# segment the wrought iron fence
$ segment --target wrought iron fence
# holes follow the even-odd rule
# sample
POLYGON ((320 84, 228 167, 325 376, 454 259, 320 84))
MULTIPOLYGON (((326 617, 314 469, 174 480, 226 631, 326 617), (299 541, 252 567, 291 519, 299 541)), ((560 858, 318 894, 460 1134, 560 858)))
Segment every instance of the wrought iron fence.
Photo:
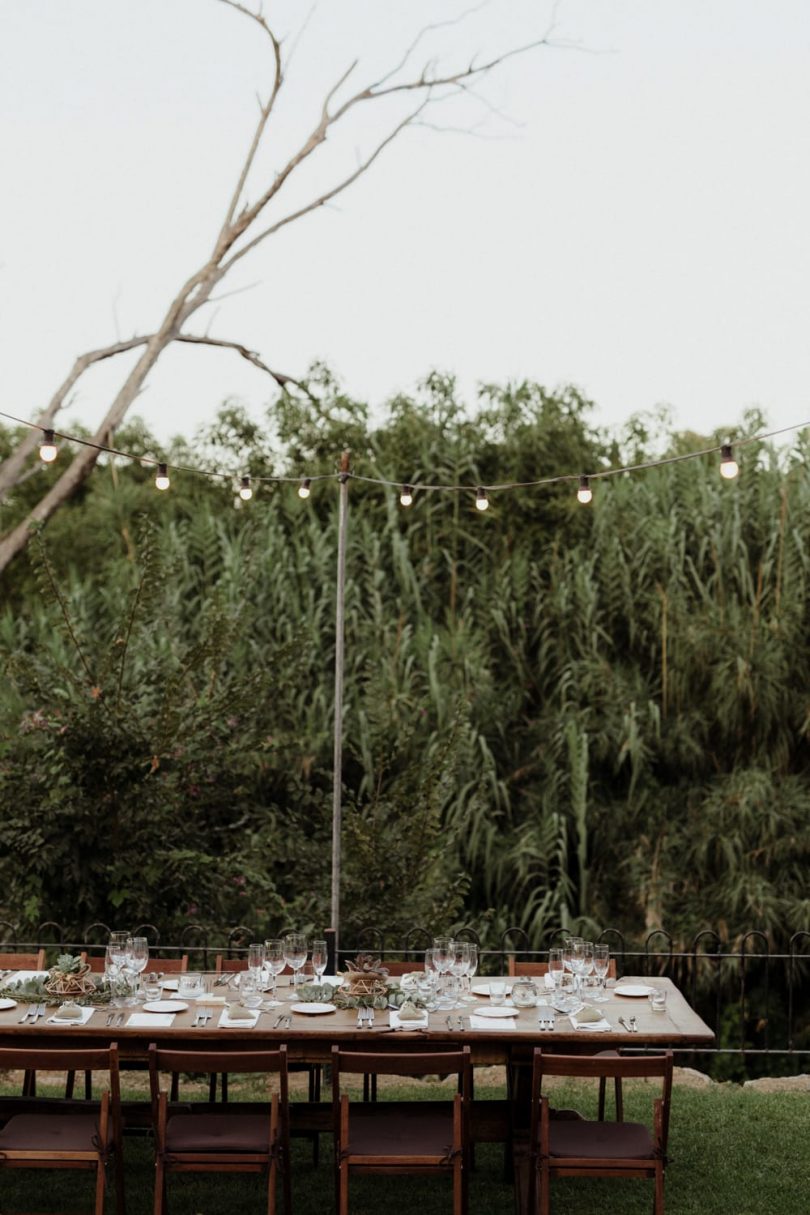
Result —
MULTIPOLYGON (((806 1067, 810 1052, 810 932, 796 932, 778 949, 763 931, 752 929, 729 945, 712 929, 699 930, 688 944, 678 944, 666 930, 651 931, 641 941, 631 941, 619 929, 605 928, 596 940, 609 945, 620 975, 671 977, 717 1036, 713 1046, 683 1052, 696 1060, 700 1056, 740 1060, 744 1072, 806 1067)), ((157 925, 143 924, 132 928, 133 934, 147 937, 154 958, 188 955, 191 968, 212 969, 218 953, 228 958, 244 955, 250 942, 271 935, 268 927, 241 925, 220 929, 200 923, 188 923, 173 942, 165 942, 157 925)), ((418 962, 434 936, 426 927, 416 926, 395 937, 379 927, 367 927, 335 951, 335 933, 327 931, 331 972, 361 951, 385 958, 418 962)), ((59 950, 103 952, 111 927, 99 922, 86 926, 78 942, 56 922, 44 922, 34 932, 20 933, 12 923, 0 921, 0 949, 24 952, 45 948, 51 962, 59 950)), ((456 926, 454 936, 479 944, 481 974, 504 973, 511 956, 521 960, 546 960, 550 949, 567 935, 562 928, 549 933, 542 949, 532 949, 526 933, 520 928, 505 929, 497 942, 483 941, 472 926, 456 926)))

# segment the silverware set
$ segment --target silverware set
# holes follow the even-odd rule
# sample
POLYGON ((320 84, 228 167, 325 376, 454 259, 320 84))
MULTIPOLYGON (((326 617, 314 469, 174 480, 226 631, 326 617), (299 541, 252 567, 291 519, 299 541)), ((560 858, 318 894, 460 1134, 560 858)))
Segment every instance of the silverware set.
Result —
POLYGON ((238 972, 233 971, 222 975, 214 981, 213 987, 225 986, 229 986, 234 980, 238 972))
POLYGON ((374 1010, 368 1006, 368 1008, 360 1007, 357 1014, 357 1029, 372 1029, 374 1025, 374 1010))
POLYGON ((454 1032, 465 1031, 468 1027, 464 1022, 464 1018, 461 1014, 455 1017, 448 1015, 446 1018, 446 1024, 449 1031, 454 1032))
POLYGON ((629 1033, 634 1033, 638 1032, 637 1020, 635 1016, 631 1016, 628 1023, 623 1016, 619 1016, 618 1021, 629 1033))
POLYGON ((31 1004, 28 1008, 23 1016, 18 1019, 19 1024, 27 1023, 34 1024, 45 1015, 46 1010, 44 1002, 39 1004, 31 1004))
POLYGON ((106 1027, 115 1028, 120 1028, 125 1022, 127 1014, 123 1011, 112 1011, 108 1013, 106 1020, 106 1027))
POLYGON ((538 1029, 541 1031, 553 1031, 555 1028, 555 1018, 553 1012, 541 1012, 538 1019, 538 1029))
POLYGON ((280 1014, 273 1025, 272 1029, 289 1029, 291 1026, 292 1018, 291 1014, 280 1014))
POLYGON ((200 1008, 197 1012, 192 1023, 192 1028, 199 1027, 206 1027, 213 1016, 213 1010, 210 1008, 200 1008))

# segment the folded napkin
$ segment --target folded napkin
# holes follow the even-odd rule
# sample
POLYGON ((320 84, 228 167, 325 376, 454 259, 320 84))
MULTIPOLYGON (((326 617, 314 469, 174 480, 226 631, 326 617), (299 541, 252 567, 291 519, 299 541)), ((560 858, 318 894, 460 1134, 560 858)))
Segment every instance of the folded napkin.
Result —
POLYGON ((470 1017, 470 1028, 481 1030, 514 1030, 516 1027, 516 1019, 512 1017, 489 1017, 475 1016, 473 1013, 470 1017))
POLYGON ((570 1013, 569 1017, 574 1028, 598 1032, 610 1031, 611 1027, 609 1023, 598 1010, 589 1005, 583 1005, 575 1012, 570 1013))
POLYGON ((261 1009, 252 1010, 244 1009, 244 1016, 235 1014, 231 1015, 227 1007, 221 1011, 218 1023, 218 1028, 242 1028, 255 1026, 260 1015, 261 1009))
POLYGON ((79 1007, 79 1015, 72 1017, 61 1017, 57 1015, 60 1010, 57 1010, 47 1019, 49 1023, 53 1023, 63 1025, 85 1025, 93 1015, 96 1010, 92 1007, 79 1007))
POLYGON ((153 1028, 172 1027, 176 1014, 172 1013, 163 1013, 159 1014, 145 1013, 133 1013, 129 1017, 125 1027, 142 1028, 153 1028))
POLYGON ((422 1030, 428 1028, 429 1022, 427 1011, 419 1018, 411 1019, 401 1019, 397 1010, 391 1009, 389 1013, 389 1025, 392 1029, 415 1030, 422 1030))

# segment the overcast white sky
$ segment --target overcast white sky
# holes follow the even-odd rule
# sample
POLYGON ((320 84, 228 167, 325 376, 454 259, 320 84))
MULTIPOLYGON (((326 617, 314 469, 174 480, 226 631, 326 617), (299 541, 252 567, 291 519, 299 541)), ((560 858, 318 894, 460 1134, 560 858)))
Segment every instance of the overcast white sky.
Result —
MULTIPOLYGON (((561 0, 556 36, 589 49, 540 49, 501 68, 481 91, 511 122, 489 117, 484 136, 409 130, 338 204, 288 227, 245 261, 222 290, 252 286, 191 321, 189 328, 245 342, 280 370, 300 376, 314 357, 330 363, 350 393, 379 405, 435 368, 455 372, 471 395, 477 382, 528 377, 550 386, 574 381, 599 404, 597 419, 611 425, 666 401, 681 428, 733 427, 747 406, 759 404, 775 427, 810 417, 810 3, 800 0, 561 0)), ((215 0, 4 0, 0 6, 0 409, 33 419, 80 352, 156 326, 168 300, 213 244, 269 71, 268 51, 250 23, 215 0)), ((296 136, 313 125, 324 93, 355 56, 358 83, 393 62, 420 26, 464 11, 464 0, 320 0, 298 45, 262 169, 272 174, 296 136)), ((232 355, 180 347, 163 356, 136 408, 162 438, 196 429, 230 395, 258 411, 271 393, 263 376, 232 355)), ((427 44, 454 66, 479 47, 488 53, 529 40, 548 25, 548 0, 495 0, 427 44)), ((329 186, 381 128, 370 112, 342 140, 331 141, 291 203, 329 186)), ((126 367, 121 359, 88 377, 62 425, 96 423, 126 367)), ((490 112, 473 99, 435 115, 438 122, 472 127, 490 112)), ((283 31, 298 29, 311 6, 304 0, 267 4, 283 31)))

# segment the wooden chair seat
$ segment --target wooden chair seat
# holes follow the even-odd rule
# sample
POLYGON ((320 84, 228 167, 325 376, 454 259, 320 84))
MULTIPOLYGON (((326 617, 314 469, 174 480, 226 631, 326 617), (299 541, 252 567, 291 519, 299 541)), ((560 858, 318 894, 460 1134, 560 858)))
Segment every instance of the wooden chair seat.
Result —
POLYGON ((222 1152, 242 1152, 268 1155, 270 1150, 268 1119, 263 1115, 240 1114, 230 1109, 223 1114, 169 1114, 166 1126, 165 1146, 168 1152, 197 1153, 222 1152))
POLYGON ((388 1157, 393 1158, 417 1156, 434 1157, 437 1164, 447 1163, 451 1156, 453 1143, 453 1102, 425 1102, 426 1109, 408 1109, 399 1110, 394 1103, 379 1103, 375 1107, 359 1106, 352 1112, 349 1141, 344 1147, 350 1156, 388 1157))
MULTIPOLYGON (((99 1118, 94 1114, 20 1114, 12 1116, 0 1131, 0 1154, 11 1151, 45 1153, 60 1152, 97 1154, 100 1139, 99 1118)), ((113 1144, 113 1127, 107 1124, 107 1146, 113 1144)))
POLYGON ((549 1156, 559 1158, 650 1159, 655 1156, 655 1144, 648 1127, 641 1123, 552 1120, 549 1127, 549 1156))

